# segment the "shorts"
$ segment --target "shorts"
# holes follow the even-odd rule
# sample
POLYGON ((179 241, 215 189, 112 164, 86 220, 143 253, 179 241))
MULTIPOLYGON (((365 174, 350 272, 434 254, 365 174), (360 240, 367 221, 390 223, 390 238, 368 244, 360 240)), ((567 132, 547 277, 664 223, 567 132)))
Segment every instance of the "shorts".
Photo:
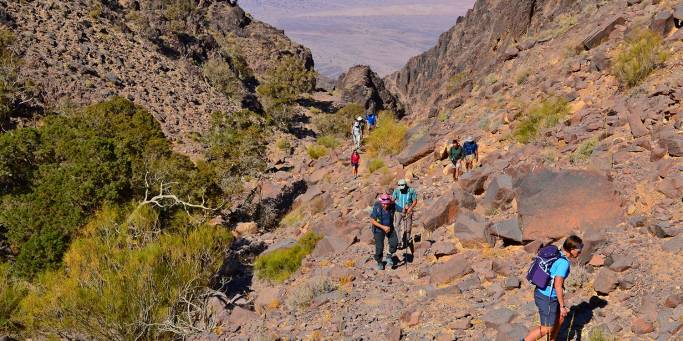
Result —
POLYGON ((558 319, 559 315, 559 303, 556 297, 549 297, 545 295, 537 290, 534 290, 534 300, 539 312, 540 318, 540 323, 542 326, 551 327, 555 324, 558 319))
POLYGON ((469 154, 471 155, 466 155, 465 157, 465 161, 468 163, 470 163, 474 161, 475 159, 475 154, 469 154))
POLYGON ((359 167, 359 163, 353 163, 352 161, 351 165, 355 168, 358 168, 359 167))
POLYGON ((463 160, 461 159, 459 159, 454 162, 452 160, 452 163, 454 167, 454 168, 459 169, 463 166, 462 165, 463 160))

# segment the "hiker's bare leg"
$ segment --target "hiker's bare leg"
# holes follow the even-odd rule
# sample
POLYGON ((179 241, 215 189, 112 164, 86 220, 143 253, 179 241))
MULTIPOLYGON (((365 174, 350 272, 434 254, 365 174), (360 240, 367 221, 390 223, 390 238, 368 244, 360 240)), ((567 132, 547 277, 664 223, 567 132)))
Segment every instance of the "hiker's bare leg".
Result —
POLYGON ((550 339, 551 341, 555 341, 565 318, 560 315, 559 314, 558 319, 553 327, 551 332, 550 339))
POLYGON ((534 328, 532 329, 524 339, 524 341, 535 341, 546 335, 550 333, 552 329, 552 327, 542 326, 538 326, 540 327, 534 328))

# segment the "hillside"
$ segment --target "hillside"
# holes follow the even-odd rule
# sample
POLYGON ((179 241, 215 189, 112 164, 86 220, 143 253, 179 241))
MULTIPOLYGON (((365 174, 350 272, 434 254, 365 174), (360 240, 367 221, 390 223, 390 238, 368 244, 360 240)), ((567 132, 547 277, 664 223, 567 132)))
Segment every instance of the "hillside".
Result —
POLYGON ((316 91, 310 51, 225 1, 12 2, 0 0, 0 37, 2 134, 0 141, 0 333, 21 339, 148 340, 518 340, 539 323, 532 285, 524 279, 529 262, 542 245, 561 244, 568 235, 578 234, 585 242, 565 284, 569 315, 559 333, 560 340, 677 340, 683 338, 683 290, 676 275, 683 270, 683 3, 676 1, 479 0, 434 46, 382 80, 369 66, 353 66, 337 80, 335 92, 316 91), (417 190, 412 247, 396 251, 396 265, 378 271, 369 214, 380 193, 390 193, 401 178, 417 190), (372 106, 379 111, 379 125, 364 138, 358 177, 351 176, 351 122, 372 106), (454 180, 447 150, 451 140, 475 137, 481 155, 474 169, 454 180), (87 42, 97 45, 82 56, 71 51, 87 42))

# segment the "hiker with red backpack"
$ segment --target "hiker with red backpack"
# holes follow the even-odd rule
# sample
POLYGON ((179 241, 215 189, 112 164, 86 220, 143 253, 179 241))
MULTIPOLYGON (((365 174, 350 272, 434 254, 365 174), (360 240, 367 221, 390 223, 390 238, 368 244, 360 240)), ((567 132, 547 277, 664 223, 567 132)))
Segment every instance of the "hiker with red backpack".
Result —
POLYGON ((385 262, 389 267, 393 267, 395 254, 397 250, 398 239, 396 231, 394 227, 394 215, 396 210, 391 196, 385 193, 380 196, 379 201, 374 204, 371 215, 372 230, 375 243, 375 251, 374 258, 377 263, 376 268, 383 271, 385 267, 385 262), (383 260, 384 244, 385 237, 388 240, 389 248, 387 256, 383 260))
POLYGON ((358 175, 358 170, 360 159, 360 154, 359 154, 357 149, 354 149, 351 156, 351 164, 353 168, 353 173, 354 179, 356 179, 358 175))
POLYGON ((540 326, 529 331, 528 335, 520 341, 534 341, 546 336, 549 340, 554 341, 568 313, 564 292, 564 283, 570 272, 570 259, 577 259, 583 249, 583 243, 580 237, 573 235, 566 238, 563 244, 563 252, 553 245, 545 246, 539 250, 527 273, 527 279, 536 286, 534 293, 534 300, 540 314, 540 326))

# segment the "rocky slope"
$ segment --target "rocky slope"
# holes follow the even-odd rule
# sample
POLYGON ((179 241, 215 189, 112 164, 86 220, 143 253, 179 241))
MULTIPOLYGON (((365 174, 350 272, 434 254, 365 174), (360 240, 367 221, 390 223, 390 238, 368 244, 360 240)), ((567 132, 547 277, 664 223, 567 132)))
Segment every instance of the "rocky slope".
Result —
POLYGON ((9 26, 17 33, 18 50, 23 61, 21 78, 30 80, 40 89, 43 105, 51 107, 90 104, 117 94, 128 98, 148 108, 160 123, 166 136, 174 142, 179 151, 195 156, 200 154, 202 147, 191 136, 205 131, 210 123, 210 114, 214 112, 234 112, 244 105, 253 106, 254 80, 262 80, 267 70, 283 56, 293 55, 310 70, 313 66, 313 59, 309 50, 291 41, 279 30, 251 18, 239 7, 228 1, 206 1, 192 2, 151 0, 147 1, 42 1, 20 2, 2 0, 0 4, 9 26), (232 71, 243 80, 234 95, 227 96, 210 85, 202 71, 207 60, 217 56, 229 61, 232 71))
MULTIPOLYGON (((620 340, 683 340, 683 292, 675 275, 683 270, 683 168, 682 155, 683 73, 683 31, 675 29, 675 12, 683 10, 676 1, 478 1, 473 10, 442 38, 438 46, 414 60, 387 81, 409 108, 405 121, 411 123, 405 149, 396 156, 381 156, 387 167, 371 173, 367 167, 371 157, 363 154, 360 179, 353 180, 347 158, 348 142, 329 156, 314 160, 295 152, 290 159, 308 188, 295 202, 294 217, 267 234, 242 234, 244 240, 263 240, 272 250, 310 230, 325 236, 301 268, 283 285, 256 278, 244 300, 230 305, 214 304, 215 320, 221 327, 216 333, 197 337, 211 340, 259 338, 385 340, 517 340, 539 321, 529 285, 524 279, 527 265, 540 244, 560 242, 565 235, 577 232, 585 241, 584 253, 573 266, 567 286, 570 317, 560 332, 560 339, 579 340, 611 335, 620 340), (421 196, 415 218, 418 238, 413 262, 402 262, 394 269, 374 271, 372 236, 368 227, 369 206, 399 178, 408 179, 421 196), (628 35, 646 26, 661 36, 668 59, 639 85, 628 89, 614 75, 610 65, 628 35), (516 142, 513 136, 530 109, 552 97, 567 104, 567 113, 554 127, 542 128, 538 137, 525 144, 516 142), (444 147, 450 139, 472 135, 479 140, 482 158, 480 166, 454 183, 444 147)), ((276 182, 283 187, 289 179, 284 173, 276 182)))

